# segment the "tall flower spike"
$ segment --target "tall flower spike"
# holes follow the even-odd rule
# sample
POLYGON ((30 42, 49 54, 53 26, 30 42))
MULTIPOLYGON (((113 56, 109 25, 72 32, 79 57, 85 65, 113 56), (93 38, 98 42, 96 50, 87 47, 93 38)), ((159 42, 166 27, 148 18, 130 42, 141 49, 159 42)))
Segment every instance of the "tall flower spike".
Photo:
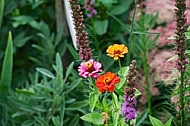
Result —
POLYGON ((176 19, 176 23, 177 25, 176 30, 175 34, 176 32, 176 37, 174 42, 176 51, 176 53, 178 56, 178 58, 176 66, 179 71, 184 72, 185 72, 185 70, 187 66, 188 62, 187 62, 185 53, 186 47, 185 43, 186 41, 185 33, 186 29, 186 25, 185 27, 186 22, 185 13, 184 15, 186 8, 185 0, 176 0, 176 5, 175 3, 176 9, 175 8, 176 19))
POLYGON ((132 125, 134 124, 130 124, 130 121, 136 118, 136 115, 137 111, 135 107, 137 103, 136 99, 134 93, 135 95, 135 81, 136 77, 135 77, 137 73, 135 65, 136 65, 136 62, 137 61, 133 60, 131 65, 130 66, 129 75, 128 73, 127 79, 127 83, 126 83, 127 85, 125 89, 124 99, 124 103, 122 105, 122 112, 121 112, 124 118, 125 118, 125 122, 128 124, 132 125))
POLYGON ((73 19, 76 33, 76 42, 79 49, 79 51, 80 59, 83 60, 87 61, 91 59, 92 59, 93 54, 92 56, 91 48, 89 46, 89 41, 88 36, 86 31, 84 30, 85 26, 83 23, 83 12, 81 10, 80 5, 77 4, 78 1, 76 0, 69 0, 71 6, 72 14, 73 19))

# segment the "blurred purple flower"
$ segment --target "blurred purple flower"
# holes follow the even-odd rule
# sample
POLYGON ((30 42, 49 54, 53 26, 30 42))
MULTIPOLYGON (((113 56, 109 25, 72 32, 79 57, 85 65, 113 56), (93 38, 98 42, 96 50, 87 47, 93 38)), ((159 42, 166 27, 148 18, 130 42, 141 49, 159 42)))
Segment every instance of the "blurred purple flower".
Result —
POLYGON ((97 14, 97 10, 94 8, 94 4, 95 5, 93 0, 86 0, 85 3, 84 7, 86 8, 87 12, 87 16, 88 18, 92 18, 93 16, 97 14))

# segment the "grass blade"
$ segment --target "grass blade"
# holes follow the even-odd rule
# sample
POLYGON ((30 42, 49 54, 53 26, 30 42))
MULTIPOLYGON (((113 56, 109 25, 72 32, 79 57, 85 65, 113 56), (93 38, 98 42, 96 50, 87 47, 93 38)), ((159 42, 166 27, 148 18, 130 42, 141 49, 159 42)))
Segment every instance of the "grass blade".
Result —
POLYGON ((9 32, 8 41, 7 40, 7 45, 4 58, 3 63, 1 76, 0 85, 0 93, 1 98, 5 98, 9 91, 12 79, 12 75, 13 59, 13 45, 11 32, 9 32))
POLYGON ((2 21, 3 17, 3 14, 4 10, 5 0, 0 0, 0 30, 1 28, 2 21))

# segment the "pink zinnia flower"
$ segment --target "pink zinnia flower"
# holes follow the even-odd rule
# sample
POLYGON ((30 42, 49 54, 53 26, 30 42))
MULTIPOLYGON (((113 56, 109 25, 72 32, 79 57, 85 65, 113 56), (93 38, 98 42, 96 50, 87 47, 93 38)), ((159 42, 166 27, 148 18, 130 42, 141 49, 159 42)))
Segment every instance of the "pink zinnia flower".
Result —
POLYGON ((98 76, 98 72, 102 72, 102 69, 99 69, 102 67, 101 63, 97 62, 92 59, 90 59, 90 60, 86 62, 82 62, 78 68, 79 74, 81 76, 85 78, 89 77, 87 76, 92 76, 93 78, 97 78, 98 76))

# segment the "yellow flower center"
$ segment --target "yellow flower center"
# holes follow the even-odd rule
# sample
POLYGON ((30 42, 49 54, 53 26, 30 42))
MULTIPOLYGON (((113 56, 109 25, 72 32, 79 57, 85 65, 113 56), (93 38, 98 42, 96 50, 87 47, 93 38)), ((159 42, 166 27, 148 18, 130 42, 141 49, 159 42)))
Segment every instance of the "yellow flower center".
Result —
POLYGON ((106 85, 109 85, 110 83, 110 77, 107 77, 103 80, 106 85))
POLYGON ((93 67, 92 66, 92 63, 89 61, 84 64, 89 68, 93 67))

